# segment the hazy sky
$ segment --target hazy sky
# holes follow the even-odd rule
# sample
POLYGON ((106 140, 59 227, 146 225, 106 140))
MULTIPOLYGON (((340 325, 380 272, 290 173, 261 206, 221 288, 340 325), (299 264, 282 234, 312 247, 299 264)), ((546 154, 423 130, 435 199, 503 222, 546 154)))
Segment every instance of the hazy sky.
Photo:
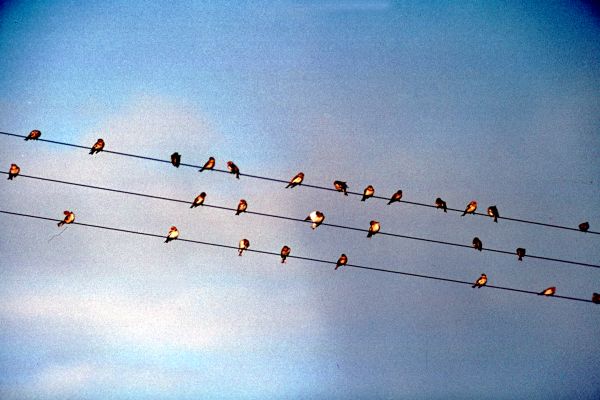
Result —
MULTIPOLYGON (((22 134, 40 128, 43 138, 90 145, 101 136, 109 149, 167 159, 176 150, 184 163, 200 164, 215 155, 219 169, 233 159, 243 172, 286 179, 303 170, 306 183, 328 186, 336 179, 345 180, 355 192, 372 183, 378 195, 388 196, 402 188, 406 200, 431 203, 439 196, 458 209, 475 198, 483 209, 496 203, 502 215, 576 227, 588 220, 593 230, 600 230, 600 21, 598 11, 583 2, 395 2, 379 1, 276 2, 146 2, 8 1, 0 9, 0 131, 22 134)), ((390 398, 429 399, 563 398, 594 399, 600 398, 600 306, 354 269, 344 269, 292 259, 283 266, 278 258, 184 243, 70 226, 60 235, 55 223, 0 215, 4 233, 0 244, 0 398, 4 399, 390 398)), ((352 263, 472 281, 485 271, 491 284, 536 291, 557 285, 557 294, 585 298, 600 290, 600 271, 590 268, 432 244, 384 236, 368 239, 361 233, 261 217, 48 183, 17 177, 13 182, 0 177, 1 209, 59 218, 66 209, 76 211, 77 221, 162 234, 175 224, 184 238, 234 245, 248 237, 252 248, 276 252, 286 243, 295 255, 335 260, 344 251, 352 263)), ((383 231, 469 244, 475 235, 488 247, 512 251, 525 246, 527 253, 599 264, 599 236, 459 214, 377 200, 301 188, 284 190, 284 185, 144 161, 104 153, 91 157, 83 150, 0 136, 0 166, 5 171, 15 161, 26 174, 190 200, 205 190, 208 203, 233 207, 244 197, 252 210, 303 218, 313 209, 325 212, 326 222, 368 228, 370 219, 381 221, 383 231)))

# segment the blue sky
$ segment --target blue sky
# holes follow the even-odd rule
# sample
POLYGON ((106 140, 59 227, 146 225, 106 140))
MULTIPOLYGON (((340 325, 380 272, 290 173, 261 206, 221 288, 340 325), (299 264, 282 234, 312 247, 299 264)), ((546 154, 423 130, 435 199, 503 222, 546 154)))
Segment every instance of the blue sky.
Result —
MULTIPOLYGON (((431 203, 439 196, 458 209, 475 198, 483 208, 496 203, 502 215, 576 227, 582 220, 599 230, 600 52, 598 12, 583 2, 504 3, 348 1, 314 2, 101 2, 97 3, 14 1, 0 7, 0 131, 24 134, 39 128, 44 138, 89 145, 102 136, 109 149, 163 158, 178 150, 184 163, 200 164, 214 155, 220 168, 233 159, 243 172, 288 179, 303 170, 307 183, 328 186, 336 179, 346 180, 354 192, 372 184, 380 196, 402 189, 406 200, 431 203)), ((598 398, 600 391, 599 307, 593 305, 349 269, 335 272, 326 266, 291 259, 284 267, 278 259, 176 242, 165 245, 158 240, 72 226, 59 236, 55 224, 1 216, 6 231, 0 244, 0 397, 8 399, 287 398, 598 398)), ((600 289, 600 277, 595 269, 466 250, 380 236, 367 240, 362 233, 263 218, 107 193, 18 178, 0 183, 3 209, 59 218, 65 209, 75 209, 78 221, 164 234, 175 224, 183 237, 234 245, 245 236, 256 249, 276 251, 288 243, 293 254, 334 260, 344 251, 353 263, 473 281, 484 271, 492 284, 537 291, 555 285, 558 294, 588 298, 600 289)), ((484 246, 509 250, 525 246, 527 253, 599 264, 598 236, 442 212, 403 204, 393 204, 301 188, 284 190, 282 185, 124 158, 105 153, 92 157, 80 150, 0 136, 0 165, 20 164, 23 173, 191 200, 203 190, 209 203, 234 207, 244 197, 252 210, 304 218, 313 209, 324 211, 328 222, 367 228, 371 218, 381 221, 383 231, 470 244, 474 235, 482 238, 484 246)))

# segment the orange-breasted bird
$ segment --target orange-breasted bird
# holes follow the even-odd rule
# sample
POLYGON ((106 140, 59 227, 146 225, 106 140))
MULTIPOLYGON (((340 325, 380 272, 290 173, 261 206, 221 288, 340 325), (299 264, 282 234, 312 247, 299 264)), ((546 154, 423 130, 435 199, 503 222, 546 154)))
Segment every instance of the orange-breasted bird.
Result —
POLYGON ((181 160, 181 156, 178 152, 174 152, 171 156, 171 161, 172 165, 178 168, 180 165, 181 160))
POLYGON ((370 226, 368 231, 367 238, 371 238, 374 234, 378 233, 380 229, 380 223, 377 221, 373 220, 371 221, 370 222, 370 226))
POLYGON ((24 140, 26 141, 31 140, 38 140, 41 135, 41 131, 39 130, 32 130, 24 140))
POLYGON ((243 199, 240 199, 240 200, 237 207, 236 214, 234 215, 239 215, 247 210, 247 205, 248 207, 247 201, 243 199))
POLYGON ((596 304, 600 304, 600 293, 593 293, 592 298, 592 302, 596 304))
POLYGON ((447 206, 445 201, 438 197, 435 201, 436 208, 441 209, 439 208, 443 209, 444 212, 447 212, 447 206))
POLYGON ((347 183, 343 181, 335 180, 333 183, 335 190, 339 192, 343 192, 346 196, 348 195, 347 191, 348 187, 347 183))
POLYGON ((239 246, 238 255, 241 256, 242 256, 243 251, 248 249, 250 245, 250 243, 248 239, 242 239, 241 241, 240 239, 239 246))
POLYGON ((488 206, 487 213, 489 216, 494 218, 494 222, 498 223, 499 213, 497 208, 498 207, 494 205, 489 207, 488 206))
POLYGON ((16 164, 12 163, 9 169, 8 180, 13 180, 20 172, 20 167, 16 164))
POLYGON ((92 155, 98 153, 104 149, 105 143, 103 139, 99 138, 92 147, 89 154, 92 155))
POLYGON ((556 291, 556 287, 549 287, 541 292, 537 294, 547 296, 552 296, 554 295, 556 291))
POLYGON ((286 187, 287 188, 293 188, 296 186, 301 184, 304 178, 304 173, 302 172, 300 172, 294 176, 290 181, 286 187))
POLYGON ((465 210, 462 215, 463 216, 467 214, 472 214, 476 211, 477 207, 477 202, 474 200, 470 202, 469 203, 465 209, 465 210))
POLYGON ((200 205, 203 205, 204 202, 206 197, 206 193, 205 192, 201 192, 194 200, 190 208, 194 208, 200 205))
POLYGON ((585 232, 587 232, 588 231, 590 226, 589 222, 586 221, 578 225, 580 231, 585 232))
POLYGON ((200 172, 207 170, 213 169, 215 165, 215 158, 210 156, 208 160, 199 171, 200 172))
POLYGON ((291 248, 286 245, 284 245, 281 250, 281 254, 280 252, 281 258, 281 263, 285 263, 286 261, 287 255, 288 257, 291 251, 291 248))
POLYGON ((240 177, 240 171, 238 167, 232 161, 228 161, 227 164, 227 168, 231 174, 235 174, 237 179, 241 178, 240 177))
POLYGON ((402 190, 399 190, 395 193, 394 193, 387 204, 389 205, 393 203, 393 202, 397 202, 401 200, 403 195, 403 194, 402 190))
POLYGON ((476 288, 480 288, 485 285, 486 285, 487 281, 487 275, 484 273, 482 273, 480 277, 476 280, 472 287, 473 288, 478 287, 476 288))
POLYGON ((58 222, 57 226, 59 227, 65 224, 70 224, 74 222, 75 218, 75 214, 71 211, 65 210, 63 213, 65 216, 63 220, 63 221, 58 222))
POLYGON ((313 230, 317 228, 324 221, 325 217, 323 213, 319 211, 312 211, 305 219, 305 221, 309 221, 309 219, 312 223, 312 225, 311 226, 313 230))
POLYGON ((364 201, 369 198, 373 196, 375 192, 374 187, 371 185, 369 185, 364 189, 363 194, 361 201, 364 201))
POLYGON ((474 237, 473 241, 472 242, 472 246, 477 250, 482 251, 482 242, 478 237, 474 237))
POLYGON ((336 270, 341 266, 343 266, 347 264, 348 259, 346 255, 342 253, 338 260, 336 264, 335 270, 336 270))
POLYGON ((522 261, 523 258, 526 254, 526 249, 524 248, 517 248, 516 251, 517 256, 519 261, 522 261))
POLYGON ((179 234, 179 233, 178 229, 174 226, 171 226, 165 241, 165 243, 167 243, 178 238, 179 234))

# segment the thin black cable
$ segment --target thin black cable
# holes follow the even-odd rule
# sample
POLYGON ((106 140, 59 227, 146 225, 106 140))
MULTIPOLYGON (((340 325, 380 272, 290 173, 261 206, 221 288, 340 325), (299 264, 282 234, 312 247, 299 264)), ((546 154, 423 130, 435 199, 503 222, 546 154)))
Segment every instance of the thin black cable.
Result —
MULTIPOLYGON (((512 217, 501 216, 497 218, 510 221, 536 225, 553 228, 580 232, 580 229, 561 225, 552 224, 512 217)), ((152 161, 170 164, 170 160, 167 160, 151 157, 109 150, 103 150, 101 152, 152 161)), ((64 142, 40 138, 35 140, 50 143, 89 150, 92 146, 85 146, 64 142)), ((287 184, 290 181, 281 179, 243 173, 238 175, 257 179, 287 184)), ((399 203, 431 208, 438 208, 434 205, 425 203, 402 200, 399 203)), ((316 189, 337 192, 337 189, 303 183, 300 186, 316 189)), ((0 132, 1 135, 24 138, 27 136, 4 132, 0 132)), ((184 163, 180 163, 180 166, 190 167, 198 169, 203 166, 184 163)), ((215 168, 208 170, 223 173, 229 173, 229 171, 215 168)), ((362 196, 364 193, 348 191, 346 193, 356 196, 362 196)), ((389 197, 375 196, 375 194, 372 198, 389 201, 389 197)), ((447 208, 449 211, 462 213, 465 210, 452 208, 447 208)), ((486 213, 473 212, 473 215, 489 217, 486 213)), ((588 231, 585 233, 600 235, 600 231, 588 231)))
MULTIPOLYGON (((459 280, 422 274, 418 274, 382 268, 372 267, 355 264, 346 264, 342 268, 348 267, 353 268, 394 274, 460 284, 473 285, 473 282, 459 280)), ((138 235, 164 239, 166 235, 160 235, 132 230, 78 222, 74 222, 70 225, 75 225, 118 232, 138 235)), ((218 243, 181 238, 175 239, 178 241, 210 246, 235 250, 239 247, 218 243)), ((0 210, 0 213, 10 215, 56 222, 62 219, 51 218, 28 214, 9 211, 4 210, 0 210)), ((539 292, 534 291, 494 285, 486 285, 482 287, 535 295, 539 295, 539 292)), ((290 255, 286 258, 303 260, 332 265, 337 265, 336 261, 332 261, 316 258, 290 255)), ((558 295, 554 295, 550 297, 574 301, 593 303, 591 300, 574 297, 558 295)), ((262 250, 250 249, 243 250, 249 252, 280 257, 279 253, 262 250)))
MULTIPOLYGON (((26 178, 48 182, 64 184, 73 186, 105 191, 148 198, 174 202, 190 205, 191 201, 140 193, 85 184, 21 174, 20 174, 18 177, 26 178)), ((438 240, 386 232, 379 231, 378 235, 414 240, 457 247, 472 249, 471 245, 438 240)), ((600 268, 600 265, 534 255, 526 255, 525 257, 581 266, 596 268, 600 268)), ((245 211, 245 213, 255 215, 298 222, 305 223, 310 223, 312 222, 299 218, 252 211, 245 211)), ((362 232, 367 233, 368 229, 359 228, 342 225, 327 223, 322 223, 321 225, 335 228, 362 232)), ((496 253, 516 256, 515 252, 508 251, 489 248, 484 248, 481 250, 496 253)), ((199 207, 205 207, 236 212, 236 208, 206 204, 199 207)), ((1 174, 9 175, 7 172, 0 171, 1 174)))

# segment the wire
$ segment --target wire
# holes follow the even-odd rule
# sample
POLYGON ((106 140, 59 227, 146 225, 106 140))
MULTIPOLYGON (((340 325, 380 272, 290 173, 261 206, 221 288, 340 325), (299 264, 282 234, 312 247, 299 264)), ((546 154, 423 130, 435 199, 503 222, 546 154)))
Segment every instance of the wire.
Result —
MULTIPOLYGON (((128 191, 61 180, 39 177, 29 175, 19 174, 20 177, 54 183, 57 183, 80 187, 142 197, 186 204, 190 205, 191 201, 128 191)), ((379 231, 378 235, 400 238, 464 248, 473 249, 471 245, 451 242, 400 234, 379 231)), ((562 259, 527 254, 525 257, 542 260, 595 268, 600 268, 600 265, 562 259)), ((245 211, 245 213, 260 216, 304 223, 312 223, 301 218, 292 217, 253 211, 245 211)), ((321 225, 335 228, 362 232, 367 233, 368 229, 359 228, 342 225, 327 223, 322 223, 321 225)), ((208 204, 204 204, 200 207, 205 207, 236 212, 236 208, 208 204)), ((481 250, 491 252, 516 256, 515 252, 508 251, 489 248, 484 248, 481 250)), ((0 171, 3 174, 8 175, 8 172, 0 171)))
MULTIPOLYGON (((580 229, 562 225, 551 224, 530 220, 503 216, 499 216, 498 219, 553 228, 581 232, 580 229)), ((101 152, 152 161, 170 164, 170 160, 167 160, 151 157, 109 150, 103 150, 101 152)), ((251 178, 280 183, 289 183, 288 180, 250 174, 240 173, 239 175, 251 178)), ((85 146, 64 142, 39 138, 38 141, 88 150, 92 147, 85 146)), ((336 192, 338 191, 333 188, 303 183, 299 186, 315 189, 336 192)), ((438 208, 434 205, 425 203, 402 200, 398 202, 401 203, 430 208, 438 208)), ((1 135, 24 138, 27 136, 5 132, 0 132, 1 135)), ((180 163, 180 166, 189 167, 198 169, 203 166, 197 165, 180 163)), ((224 173, 230 173, 229 171, 214 168, 207 171, 212 171, 224 173)), ((356 196, 362 196, 364 193, 348 191, 346 193, 356 196)), ((462 213, 465 210, 452 208, 447 208, 449 211, 462 213)), ((389 198, 375 195, 372 198, 389 201, 389 198)), ((486 213, 473 212, 473 215, 489 217, 486 213)), ((591 234, 600 235, 600 231, 588 231, 586 233, 591 234)))
MULTIPOLYGON (((344 264, 344 268, 348 267, 353 268, 394 274, 459 284, 472 285, 473 282, 458 280, 454 279, 394 270, 384 268, 372 267, 355 264, 344 264)), ((160 235, 132 230, 78 222, 74 222, 70 225, 76 225, 86 227, 106 230, 157 238, 164 239, 166 235, 160 235)), ((184 242, 235 250, 237 251, 239 247, 217 243, 181 238, 176 239, 176 241, 184 242)), ((0 210, 0 213, 10 215, 55 222, 62 220, 60 219, 46 217, 3 210, 0 210)), ((539 292, 508 287, 492 285, 486 285, 483 287, 528 294, 539 295, 539 292)), ((288 255, 287 258, 303 260, 332 265, 336 265, 336 261, 332 261, 316 258, 292 255, 288 255)), ((593 303, 591 300, 569 296, 553 295, 552 297, 568 300, 593 303)), ((262 250, 250 249, 244 251, 260 254, 276 256, 280 257, 279 253, 262 250)))

